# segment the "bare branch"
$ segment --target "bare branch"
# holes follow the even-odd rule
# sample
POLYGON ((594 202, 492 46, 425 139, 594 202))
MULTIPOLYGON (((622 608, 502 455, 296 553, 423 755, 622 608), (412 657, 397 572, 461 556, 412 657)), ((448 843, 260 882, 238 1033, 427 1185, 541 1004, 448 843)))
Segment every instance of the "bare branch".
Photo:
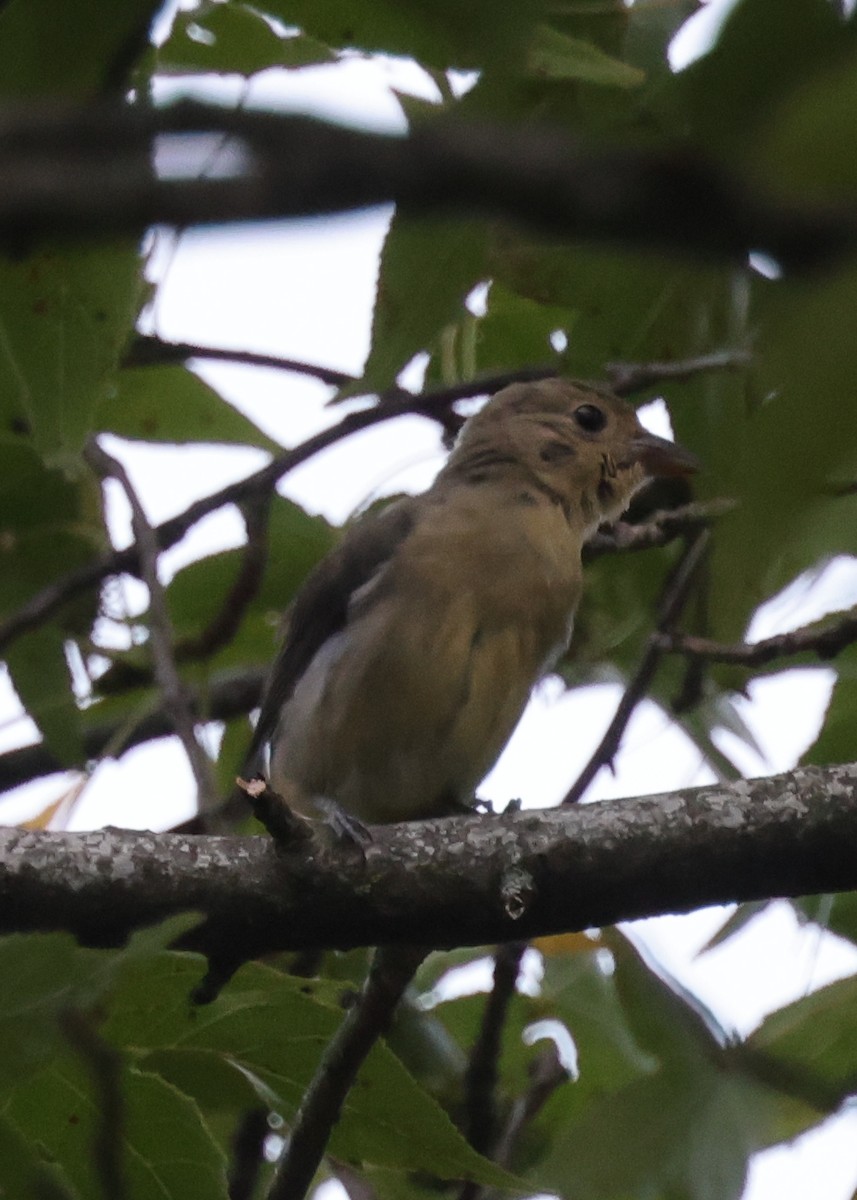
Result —
POLYGON ((745 369, 752 363, 752 353, 742 350, 721 350, 689 359, 644 363, 607 363, 605 370, 610 385, 617 394, 625 396, 668 382, 684 381, 698 374, 745 369))
POLYGON ((232 1152, 228 1180, 228 1192, 229 1200, 252 1200, 264 1158, 265 1141, 270 1131, 268 1120, 269 1112, 262 1108, 253 1108, 244 1113, 239 1122, 232 1139, 232 1152))
POLYGON ((692 503, 673 509, 654 512, 645 522, 634 524, 621 520, 598 531, 583 547, 583 561, 588 562, 608 553, 633 552, 660 547, 668 544, 675 539, 709 526, 718 518, 734 510, 736 502, 726 498, 699 503, 692 503))
MULTIPOLYGON (((526 942, 513 942, 499 948, 495 954, 493 985, 485 1004, 477 1038, 472 1049, 465 1077, 465 1102, 469 1142, 478 1152, 489 1157, 493 1156, 497 1134, 497 1099, 496 1092, 499 1075, 499 1063, 503 1031, 511 1002, 514 997, 522 959, 526 949, 526 942)), ((467 1181, 461 1189, 460 1200, 475 1200, 481 1194, 481 1187, 473 1181, 467 1181)))
MULTIPOLYGON (((251 712, 260 702, 265 672, 259 669, 249 669, 243 673, 226 674, 216 678, 202 691, 195 695, 195 712, 200 720, 227 721, 251 712)), ((138 722, 116 742, 117 737, 122 731, 121 723, 109 722, 84 732, 84 748, 87 758, 94 759, 111 752, 118 754, 129 748, 155 739, 169 736, 175 732, 168 715, 159 709, 138 722)), ((65 770, 67 766, 57 760, 43 742, 0 753, 0 793, 36 779, 65 770)))
POLYGON ((269 354, 245 350, 206 346, 193 343, 174 343, 152 336, 138 335, 132 342, 125 355, 123 365, 131 367, 168 365, 185 363, 189 360, 209 360, 269 369, 274 369, 308 376, 330 386, 341 387, 358 382, 356 377, 335 369, 269 354))
POLYGON ((815 622, 786 633, 775 635, 754 643, 725 644, 700 637, 663 632, 657 635, 658 644, 663 652, 681 654, 697 660, 751 667, 763 666, 782 658, 789 658, 806 653, 813 653, 823 660, 829 660, 857 641, 857 612, 851 612, 835 621, 815 622))
POLYGON ((268 558, 268 520, 270 512, 271 492, 251 498, 243 507, 247 540, 242 551, 240 567, 217 613, 205 628, 196 637, 179 640, 175 646, 176 662, 197 661, 210 657, 230 643, 236 636, 247 609, 259 592, 268 558))
POLYGON ((185 102, 169 107, 103 105, 74 109, 19 107, 0 113, 0 236, 12 244, 22 236, 95 235, 142 230, 153 223, 178 226, 313 215, 351 210, 393 201, 412 213, 475 212, 511 219, 551 235, 603 239, 742 262, 752 250, 766 253, 790 271, 816 267, 848 249, 857 234, 857 223, 849 209, 794 208, 759 193, 744 178, 682 148, 594 146, 547 128, 469 123, 450 119, 418 123, 406 136, 390 136, 345 128, 304 117, 185 102), (183 134, 185 147, 196 137, 207 152, 212 134, 222 138, 230 169, 205 175, 154 173, 155 138, 183 134))
POLYGON ((798 769, 780 776, 546 811, 470 817, 375 827, 365 856, 334 849, 307 857, 305 851, 290 853, 263 837, 201 837, 108 830, 85 833, 58 833, 0 828, 0 931, 66 929, 99 946, 121 943, 131 929, 189 909, 206 913, 206 924, 188 934, 184 944, 207 953, 233 952, 237 962, 278 950, 385 944, 455 946, 514 941, 721 903, 857 889, 857 764, 798 769))
MULTIPOLYGON (((319 452, 361 430, 404 415, 420 414, 444 423, 450 406, 458 400, 488 393, 509 382, 546 377, 556 373, 553 369, 524 368, 497 376, 473 380, 417 395, 396 389, 382 396, 376 407, 348 413, 333 427, 321 431, 294 448, 283 452, 257 471, 191 504, 181 513, 153 528, 159 549, 163 551, 178 543, 193 526, 211 513, 229 504, 241 504, 269 491, 283 476, 319 452)), ((108 576, 126 571, 140 572, 138 548, 132 545, 124 549, 111 551, 70 572, 40 591, 0 626, 0 652, 21 635, 42 625, 74 597, 98 585, 108 576)))
POLYGON ((155 533, 123 464, 103 450, 93 438, 86 446, 85 457, 101 479, 114 478, 121 485, 130 506, 132 526, 144 581, 149 593, 149 620, 150 642, 155 678, 162 696, 164 708, 183 746, 192 770, 197 787, 199 808, 202 813, 213 811, 218 799, 212 763, 197 738, 196 724, 190 699, 177 667, 174 651, 174 634, 163 585, 158 575, 159 547, 155 533))
POLYGON ((395 948, 380 947, 375 953, 364 988, 349 1009, 342 1023, 326 1047, 320 1064, 303 1098, 267 1200, 303 1200, 319 1167, 333 1128, 339 1118, 344 1100, 353 1085, 359 1070, 374 1045, 387 1030, 399 1001, 427 952, 424 948, 399 946, 395 948))
POLYGON ((515 1146, 527 1125, 538 1113, 553 1093, 569 1079, 569 1072, 562 1063, 555 1043, 551 1039, 539 1050, 530 1066, 530 1088, 514 1105, 497 1147, 496 1160, 500 1166, 510 1167, 515 1146))
POLYGON ((690 588, 708 545, 711 534, 704 528, 686 547, 683 555, 669 579, 660 603, 656 629, 649 637, 639 666, 627 686, 609 726, 585 767, 562 801, 563 805, 570 805, 578 802, 602 767, 612 763, 634 710, 645 695, 651 683, 664 652, 659 642, 659 636, 670 631, 678 619, 690 593, 690 588))
POLYGON ((96 1094, 96 1112, 93 1145, 93 1163, 103 1200, 124 1200, 127 1195, 127 1184, 123 1158, 125 1131, 125 1099, 121 1076, 121 1059, 118 1051, 98 1035, 90 1020, 78 1010, 70 1009, 60 1015, 60 1025, 70 1044, 79 1053, 90 1073, 96 1094))

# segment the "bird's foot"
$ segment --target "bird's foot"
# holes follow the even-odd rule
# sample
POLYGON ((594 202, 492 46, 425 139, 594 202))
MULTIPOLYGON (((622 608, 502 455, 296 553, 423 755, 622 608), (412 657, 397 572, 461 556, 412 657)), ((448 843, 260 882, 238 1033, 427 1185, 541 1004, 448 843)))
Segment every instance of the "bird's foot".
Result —
POLYGON ((313 804, 318 810, 322 818, 324 826, 332 833, 337 842, 356 846, 364 853, 373 840, 370 829, 357 818, 350 814, 337 802, 322 796, 313 796, 313 804))

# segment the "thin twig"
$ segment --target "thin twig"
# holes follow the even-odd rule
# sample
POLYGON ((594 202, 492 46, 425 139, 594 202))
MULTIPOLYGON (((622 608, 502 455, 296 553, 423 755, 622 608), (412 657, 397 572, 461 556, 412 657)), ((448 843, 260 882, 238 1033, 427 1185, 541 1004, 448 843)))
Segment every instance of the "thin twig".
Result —
MULTIPOLYGON (((182 512, 155 527, 154 532, 161 552, 179 542, 193 526, 216 510, 229 504, 240 504, 266 492, 288 473, 321 451, 359 431, 403 415, 419 414, 438 421, 442 426, 454 428, 461 422, 457 419, 450 424, 450 407, 459 400, 490 394, 511 383, 547 378, 556 374, 556 367, 523 368, 459 383, 418 395, 394 388, 380 397, 377 406, 349 413, 335 425, 320 432, 294 448, 276 456, 263 468, 192 503, 182 512)), ((0 653, 20 636, 40 626, 74 597, 98 585, 110 575, 139 570, 138 549, 134 544, 122 550, 113 550, 66 574, 37 593, 15 613, 0 624, 0 653)))
POLYGON ((232 1156, 229 1169, 228 1182, 228 1200, 252 1200, 264 1160, 265 1141, 270 1131, 268 1120, 269 1114, 265 1108, 253 1108, 244 1113, 240 1119, 232 1139, 232 1156))
POLYGON ((479 1152, 486 1155, 491 1153, 496 1135, 496 1092, 502 1035, 510 1004, 514 997, 521 963, 527 944, 523 942, 513 942, 500 947, 495 954, 493 986, 486 1000, 479 1032, 472 1050, 464 1082, 469 1142, 479 1152))
POLYGON ((669 510, 660 510, 651 514, 645 522, 634 524, 621 520, 598 531, 583 547, 583 562, 589 562, 605 554, 620 552, 634 552, 665 546, 677 538, 706 527, 720 517, 734 510, 736 502, 726 497, 705 502, 694 502, 669 510))
POLYGON ((206 346, 194 343, 167 341, 152 335, 139 335, 131 342, 122 364, 129 367, 158 366, 180 364, 192 359, 224 362, 232 364, 279 370, 308 376, 330 386, 343 387, 357 382, 357 377, 333 368, 275 355, 241 349, 206 346))
MULTIPOLYGON (((197 359, 276 370, 309 376, 336 388, 351 387, 359 382, 359 377, 330 367, 278 355, 238 348, 217 347, 185 342, 172 342, 153 335, 136 335, 126 352, 123 365, 131 367, 171 365, 197 359)), ((721 350, 685 359, 637 363, 614 362, 606 364, 604 370, 607 383, 617 395, 628 396, 665 382, 680 382, 703 373, 744 369, 752 364, 752 353, 742 350, 721 350)), ((498 387, 517 380, 537 379, 558 373, 555 365, 523 367, 519 372, 497 374, 498 387)), ((490 386, 491 380, 487 379, 480 382, 490 386)), ((469 389, 470 380, 463 385, 469 389)))
POLYGON ((281 795, 269 788, 263 779, 244 780, 239 778, 237 785, 257 819, 262 824, 278 846, 286 850, 302 844, 306 844, 312 840, 312 824, 292 810, 281 795))
POLYGON ((513 1107, 505 1128, 496 1147, 495 1160, 499 1165, 508 1168, 511 1164, 514 1148, 524 1128, 538 1113, 553 1093, 569 1079, 568 1070, 563 1066, 555 1043, 551 1039, 541 1049, 530 1066, 530 1086, 526 1094, 519 1099, 513 1107))
POLYGON ((127 1183, 123 1157, 125 1106, 121 1077, 121 1059, 119 1053, 98 1035, 85 1015, 78 1010, 68 1009, 60 1016, 60 1024, 67 1039, 84 1061, 92 1078, 97 1098, 97 1114, 93 1142, 93 1164, 104 1200, 123 1200, 127 1195, 127 1183))
POLYGON ((85 449, 85 458, 100 477, 116 479, 124 491, 131 509, 132 527, 138 552, 143 579, 149 592, 149 616, 150 642, 155 678, 163 699, 163 703, 187 756, 197 785, 199 810, 204 813, 214 809, 218 798, 212 763, 197 739, 193 709, 176 664, 174 653, 174 634, 164 588, 158 576, 159 547, 157 538, 124 465, 104 451, 93 438, 85 449))
MULTIPOLYGON (((485 1003, 479 1031, 471 1052, 464 1083, 468 1139, 475 1150, 487 1157, 493 1157, 497 1135, 497 1085, 503 1032, 510 1005, 514 997, 522 959, 527 947, 527 942, 513 942, 500 947, 495 954, 493 985, 485 1003)), ((458 1200, 476 1200, 482 1189, 474 1180, 464 1182, 458 1200)))
MULTIPOLYGON (((289 472, 318 453, 357 432, 400 416, 420 414, 444 423, 443 419, 451 404, 462 399, 487 394, 510 382, 547 377, 556 373, 553 369, 526 368, 496 376, 473 380, 417 395, 394 389, 383 395, 377 406, 347 413, 337 424, 314 435, 296 447, 276 456, 259 470, 194 502, 183 511, 152 529, 159 548, 162 552, 179 542, 193 526, 216 510, 230 504, 241 504, 268 490, 289 472)), ((113 550, 70 572, 40 591, 0 626, 0 653, 19 636, 40 626, 73 597, 99 584, 107 577, 125 571, 140 571, 140 558, 137 546, 133 544, 122 550, 113 550)))
MULTIPOLYGON (((206 627, 197 634, 176 640, 173 650, 175 663, 198 662, 209 659, 232 642, 237 634, 249 606, 258 594, 267 564, 269 550, 267 531, 272 496, 270 491, 264 495, 253 498, 242 507, 248 539, 241 551, 240 566, 217 611, 206 627)), ((149 687, 153 680, 152 667, 146 664, 120 657, 97 679, 96 690, 99 697, 121 694, 132 689, 149 687)))
POLYGON ((267 1200, 303 1200, 319 1167, 332 1131, 339 1118, 343 1104, 360 1068, 375 1044, 388 1028, 399 1001, 428 950, 420 947, 379 947, 374 954, 368 977, 362 991, 327 1047, 314 1077, 306 1091, 267 1200))
POLYGON ((606 364, 605 371, 611 387, 618 395, 627 396, 668 381, 682 381, 699 374, 715 371, 744 369, 752 364, 752 355, 748 350, 719 350, 692 358, 648 363, 628 363, 616 362, 606 364))
POLYGON ((229 644, 236 636, 248 607, 258 595, 268 560, 269 548, 267 533, 272 495, 271 491, 252 498, 242 507, 247 539, 242 551, 240 567, 221 605, 219 611, 199 634, 177 642, 175 648, 176 661, 196 661, 208 658, 229 644))
MULTIPOLYGON (((195 696, 195 710, 201 720, 228 721, 247 714, 260 703, 266 673, 260 669, 250 669, 241 673, 225 674, 195 696)), ((167 714, 161 708, 141 718, 135 717, 130 721, 113 721, 92 727, 84 732, 84 751, 87 759, 118 755, 131 747, 176 733, 167 714)), ((5 792, 24 783, 67 769, 67 765, 59 761, 42 742, 0 754, 0 792, 5 792)), ((195 832, 202 831, 194 818, 195 832)))
POLYGON ((681 654, 697 660, 750 667, 762 666, 781 658, 788 658, 810 652, 825 660, 833 659, 845 648, 857 642, 857 613, 851 613, 833 622, 815 622, 786 633, 775 635, 755 643, 721 643, 700 637, 674 634, 665 632, 657 635, 657 642, 662 652, 681 654))
POLYGON ((689 596, 692 583, 710 539, 710 532, 703 528, 688 545, 669 579, 661 599, 655 632, 649 635, 643 655, 636 672, 629 682, 605 734, 578 778, 561 802, 565 805, 574 804, 580 800, 602 767, 612 763, 618 750, 625 730, 635 709, 646 693, 664 653, 659 640, 660 635, 670 632, 680 615, 689 596))

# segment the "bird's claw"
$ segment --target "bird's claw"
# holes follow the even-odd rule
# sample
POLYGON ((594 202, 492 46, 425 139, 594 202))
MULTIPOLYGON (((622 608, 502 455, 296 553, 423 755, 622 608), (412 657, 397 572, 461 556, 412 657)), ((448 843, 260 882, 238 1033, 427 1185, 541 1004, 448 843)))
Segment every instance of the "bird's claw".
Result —
POLYGON ((343 807, 328 797, 313 797, 314 804, 322 816, 325 824, 335 837, 338 842, 357 846, 363 853, 373 841, 370 829, 361 821, 347 812, 343 807))

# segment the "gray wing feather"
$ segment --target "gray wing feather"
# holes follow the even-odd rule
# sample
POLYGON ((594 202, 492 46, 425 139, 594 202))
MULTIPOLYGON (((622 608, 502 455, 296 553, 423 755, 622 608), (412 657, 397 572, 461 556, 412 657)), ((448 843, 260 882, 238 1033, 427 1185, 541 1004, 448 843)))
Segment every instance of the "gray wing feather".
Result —
POLYGON ((406 497, 375 513, 363 517, 350 529, 339 546, 322 560, 310 575, 291 606, 285 639, 272 667, 263 696, 260 715, 247 757, 245 771, 259 770, 261 752, 275 731, 281 709, 291 696, 297 683, 323 645, 346 625, 351 597, 386 564, 414 527, 418 504, 412 497, 406 497))

